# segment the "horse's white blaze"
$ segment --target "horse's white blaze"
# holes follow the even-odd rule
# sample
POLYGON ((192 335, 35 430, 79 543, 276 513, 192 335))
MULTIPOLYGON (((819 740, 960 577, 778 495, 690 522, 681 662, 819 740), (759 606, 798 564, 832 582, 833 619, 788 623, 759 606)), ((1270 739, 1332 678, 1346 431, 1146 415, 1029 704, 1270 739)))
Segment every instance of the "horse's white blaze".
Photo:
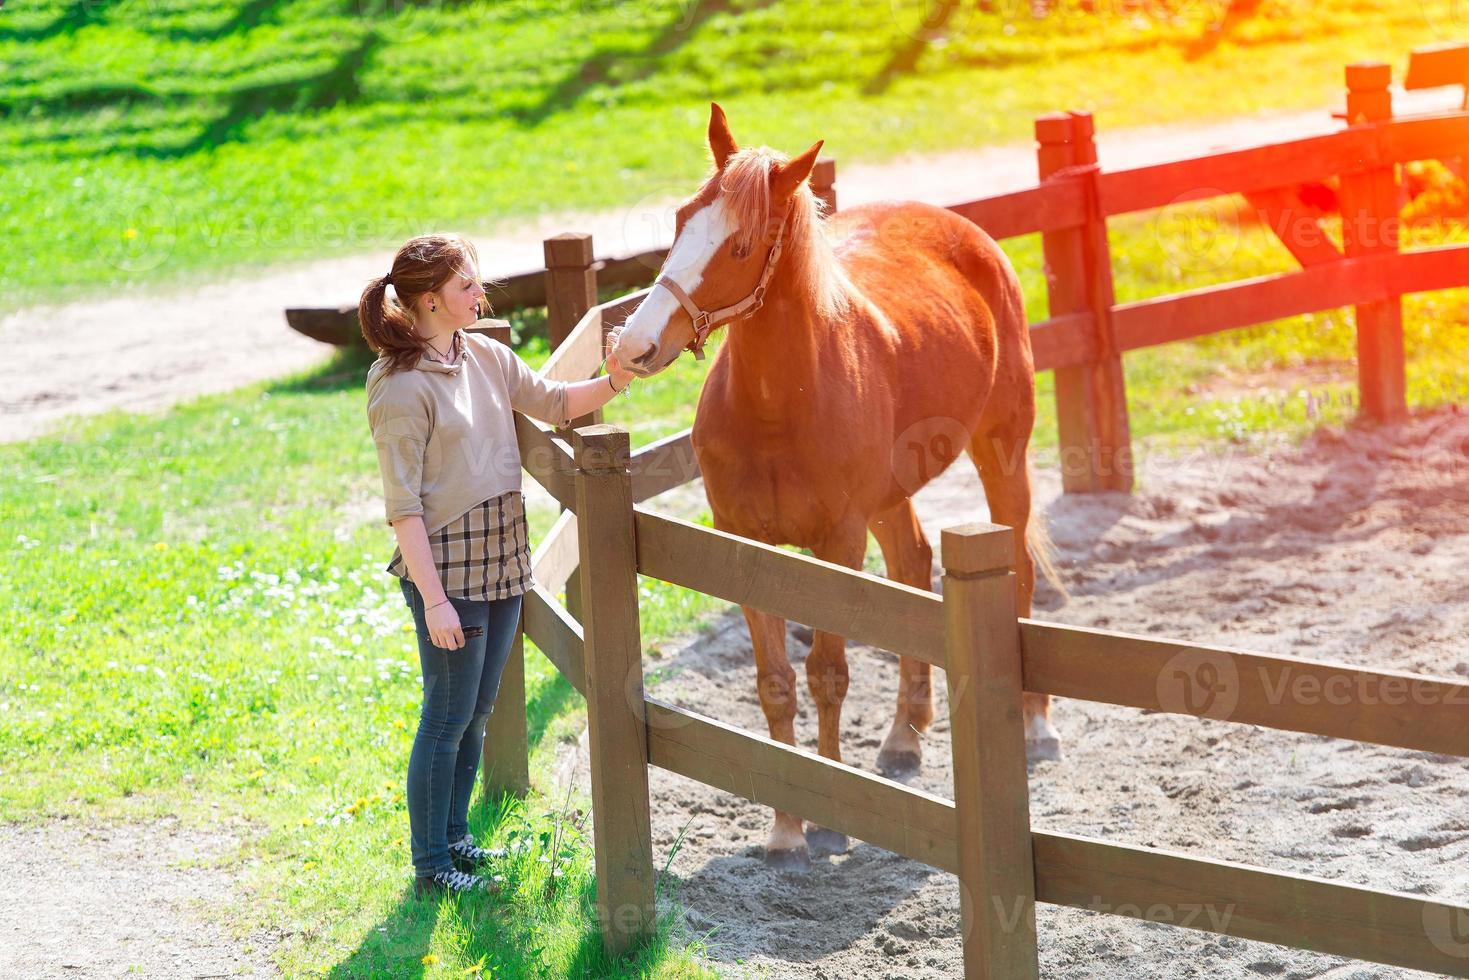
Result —
MULTIPOLYGON (((673 244, 661 275, 673 280, 690 295, 697 289, 712 258, 736 230, 731 224, 721 197, 691 216, 673 244)), ((678 301, 669 290, 660 288, 654 290, 628 319, 620 335, 618 355, 624 363, 650 349, 657 344, 670 319, 680 308, 678 301)))

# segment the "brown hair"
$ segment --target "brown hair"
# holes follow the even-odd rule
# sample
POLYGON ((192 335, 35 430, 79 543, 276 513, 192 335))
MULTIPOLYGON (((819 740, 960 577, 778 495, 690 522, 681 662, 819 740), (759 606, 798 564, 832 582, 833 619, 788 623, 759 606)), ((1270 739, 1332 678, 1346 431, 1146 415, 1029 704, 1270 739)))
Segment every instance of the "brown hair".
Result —
POLYGON ((358 306, 359 321, 364 339, 374 352, 389 359, 389 374, 413 367, 428 343, 416 330, 412 309, 420 297, 443 286, 453 277, 467 275, 470 265, 478 266, 477 254, 472 244, 460 235, 421 235, 409 240, 396 253, 389 274, 373 280, 362 293, 358 306), (397 297, 390 301, 386 295, 390 284, 397 297))

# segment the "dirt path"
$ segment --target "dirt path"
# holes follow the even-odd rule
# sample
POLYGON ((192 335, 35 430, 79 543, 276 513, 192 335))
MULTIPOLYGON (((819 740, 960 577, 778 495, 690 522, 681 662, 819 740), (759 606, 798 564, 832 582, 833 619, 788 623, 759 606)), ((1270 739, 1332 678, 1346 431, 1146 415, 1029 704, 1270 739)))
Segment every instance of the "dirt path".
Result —
MULTIPOLYGON (((129 291, 103 300, 27 308, 0 320, 0 442, 21 440, 54 428, 63 418, 112 410, 157 410, 188 398, 307 368, 324 360, 332 349, 290 331, 282 318, 285 307, 355 303, 364 282, 388 268, 390 251, 252 271, 187 289, 129 291)), ((1034 148, 1028 143, 909 158, 879 164, 841 163, 837 191, 844 206, 897 195, 943 204, 1021 188, 1035 182, 1034 148)), ((672 231, 669 205, 694 188, 679 186, 619 209, 597 214, 562 214, 533 221, 470 229, 486 269, 501 274, 541 267, 543 238, 569 230, 591 232, 599 254, 624 254, 667 243, 672 231)), ((1114 169, 1205 153, 1209 150, 1328 132, 1339 125, 1325 110, 1266 114, 1195 126, 1149 127, 1100 133, 1102 165, 1114 169)), ((1432 108, 1444 101, 1444 93, 1416 93, 1408 108, 1432 108)))
POLYGON ((100 823, 69 819, 34 825, 0 825, 0 880, 5 882, 7 901, 0 905, 0 977, 33 979, 122 977, 164 980, 280 976, 270 958, 277 939, 265 933, 245 938, 228 935, 204 909, 244 900, 227 863, 237 856, 241 837, 228 827, 205 829, 184 827, 176 820, 100 823))
MULTIPOLYGON (((1071 602, 1043 593, 1039 618, 1450 677, 1469 674, 1469 413, 1424 416, 1399 430, 1323 432, 1297 451, 1149 459, 1136 494, 1061 497, 1055 472, 1042 471, 1040 503, 1059 549, 1071 602)), ((1053 711, 1067 757, 1037 766, 1031 777, 1032 821, 1044 828, 1469 903, 1469 761, 1066 700, 1053 711)), ((653 770, 655 851, 660 861, 685 826, 688 834, 672 865, 692 931, 707 934, 712 955, 729 976, 944 978, 961 973, 956 879, 865 843, 799 877, 767 870, 759 856, 770 818, 766 809, 662 771, 653 770)), ((1188 977, 1395 978, 1419 975, 1147 922, 1040 906, 1041 975, 1051 978, 1188 977)), ((704 634, 658 661, 657 696, 763 733, 746 624, 735 609, 704 634)), ((867 648, 849 648, 853 681, 844 712, 845 761, 873 772, 896 692, 896 660, 867 648)), ((942 527, 987 516, 974 470, 962 460, 916 497, 922 521, 933 542, 942 527)), ((947 711, 941 696, 918 787, 951 795, 947 711)), ((800 681, 797 739, 815 749, 815 712, 800 681)), ((1225 908, 1158 909, 1157 917, 1230 914, 1225 908)), ((793 662, 808 650, 791 637, 793 662)))

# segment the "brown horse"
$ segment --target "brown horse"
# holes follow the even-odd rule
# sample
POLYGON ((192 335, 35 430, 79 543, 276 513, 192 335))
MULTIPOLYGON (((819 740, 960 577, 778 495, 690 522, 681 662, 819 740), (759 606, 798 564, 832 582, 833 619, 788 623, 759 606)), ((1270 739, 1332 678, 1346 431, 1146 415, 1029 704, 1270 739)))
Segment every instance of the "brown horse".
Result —
MULTIPOLYGON (((722 110, 714 104, 707 134, 716 170, 677 212, 675 241, 654 289, 619 331, 614 352, 622 364, 644 377, 658 373, 689 348, 699 357, 708 330, 737 319, 711 368, 699 399, 692 438, 716 528, 765 543, 806 547, 819 559, 860 569, 870 530, 880 545, 890 579, 931 590, 933 553, 913 509, 912 494, 966 450, 978 468, 993 521, 1015 528, 1019 613, 1029 615, 1036 576, 1027 540, 1051 579, 1043 526, 1033 520, 1027 452, 1035 411, 1033 363, 1021 293, 1013 267, 996 243, 975 225, 943 209, 910 202, 879 203, 840 212, 824 222, 806 182, 822 143, 793 159, 766 148, 738 150, 722 110)), ((796 680, 786 652, 786 621, 746 605, 762 705, 773 739, 795 744, 796 680)), ((901 660, 896 716, 877 757, 879 770, 898 779, 917 773, 922 735, 933 718, 930 666, 907 658, 901 660)), ((817 708, 820 754, 840 761, 839 718, 849 679, 843 636, 816 631, 806 663, 807 684, 817 708)), ((846 837, 779 811, 767 843, 766 860, 778 866, 803 866, 811 853, 845 852, 846 837)), ((1049 723, 1047 697, 1025 696, 1027 746, 1031 758, 1057 758, 1060 743, 1049 723)))

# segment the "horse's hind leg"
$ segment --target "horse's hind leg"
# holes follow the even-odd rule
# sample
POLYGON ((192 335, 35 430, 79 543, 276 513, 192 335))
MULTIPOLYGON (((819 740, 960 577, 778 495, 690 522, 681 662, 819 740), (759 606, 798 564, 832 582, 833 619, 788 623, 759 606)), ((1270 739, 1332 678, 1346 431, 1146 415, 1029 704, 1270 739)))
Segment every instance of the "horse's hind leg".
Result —
MULTIPOLYGON (((1032 514, 1032 495, 1026 451, 1030 433, 1030 421, 1019 419, 973 436, 968 448, 985 490, 992 522, 1013 528, 1017 587, 1017 610, 1021 617, 1029 617, 1035 586, 1035 567, 1027 545, 1027 532, 1032 514)), ((1060 759, 1060 740, 1049 720, 1050 700, 1048 696, 1027 693, 1023 697, 1027 755, 1030 762, 1060 759)))
MULTIPOLYGON (((900 660, 900 681, 894 722, 879 751, 877 766, 882 774, 894 779, 907 779, 917 774, 921 766, 921 735, 928 729, 933 717, 931 667, 922 661, 902 656, 900 660)), ((869 526, 882 549, 889 579, 924 590, 932 590, 932 549, 922 529, 910 500, 905 499, 902 503, 876 516, 869 526)))
MULTIPOLYGON (((796 711, 795 673, 789 662, 786 649, 785 620, 750 606, 741 606, 751 634, 757 673, 757 690, 771 738, 789 745, 795 745, 794 722, 796 711)), ((800 816, 776 810, 774 824, 767 839, 765 861, 769 866, 785 869, 800 869, 810 864, 800 816)))

